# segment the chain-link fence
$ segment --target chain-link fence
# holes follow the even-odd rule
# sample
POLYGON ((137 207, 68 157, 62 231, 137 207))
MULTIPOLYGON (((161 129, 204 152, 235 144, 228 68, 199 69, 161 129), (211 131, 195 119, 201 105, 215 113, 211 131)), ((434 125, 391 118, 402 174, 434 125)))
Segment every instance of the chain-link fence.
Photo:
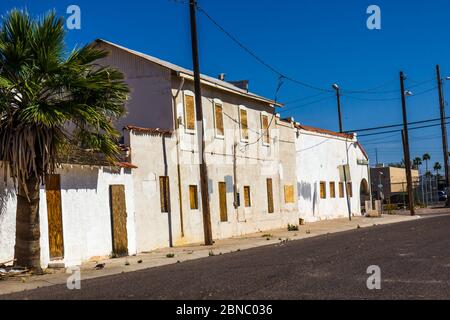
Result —
MULTIPOLYGON (((413 182, 413 186, 414 202, 417 206, 426 207, 432 206, 440 204, 446 200, 446 193, 444 192, 445 186, 445 180, 436 178, 435 176, 422 176, 417 180, 413 182)), ((391 183, 389 187, 383 186, 377 190, 372 190, 374 199, 381 199, 385 205, 387 204, 396 209, 406 209, 408 206, 408 201, 407 182, 401 182, 397 183, 391 183)))

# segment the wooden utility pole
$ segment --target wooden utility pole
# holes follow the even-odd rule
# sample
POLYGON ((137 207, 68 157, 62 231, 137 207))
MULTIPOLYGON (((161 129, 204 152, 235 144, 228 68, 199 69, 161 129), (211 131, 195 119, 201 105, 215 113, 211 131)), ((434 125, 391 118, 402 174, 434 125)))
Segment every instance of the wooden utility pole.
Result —
POLYGON ((203 219, 204 235, 204 239, 205 245, 213 245, 211 222, 208 180, 207 166, 205 160, 205 146, 204 127, 202 103, 200 72, 199 62, 197 34, 196 17, 196 0, 190 0, 189 4, 190 12, 191 37, 194 79, 194 86, 196 110, 197 132, 197 136, 199 156, 200 187, 201 195, 203 219))
POLYGON ((439 98, 440 113, 441 123, 442 141, 443 151, 444 162, 445 176, 445 187, 449 187, 449 164, 448 157, 449 159, 448 150, 447 133, 445 119, 446 118, 445 113, 445 105, 443 91, 443 82, 441 76, 440 70, 440 66, 436 64, 436 71, 438 84, 439 98))
MULTIPOLYGON (((350 221, 352 220, 351 207, 350 198, 348 192, 349 194, 349 186, 348 188, 346 169, 348 167, 350 173, 350 168, 348 162, 347 138, 345 138, 346 140, 345 146, 346 148, 346 152, 347 164, 343 166, 343 170, 344 188, 346 195, 347 204, 348 212, 348 216, 350 221)), ((338 112, 339 128, 339 133, 343 133, 342 115, 341 111, 340 94, 340 89, 338 85, 333 83, 332 88, 336 91, 337 105, 338 112)))
POLYGON ((413 217, 415 215, 414 204, 414 199, 412 181, 411 165, 410 156, 409 144, 408 129, 407 115, 406 106, 406 98, 405 93, 406 95, 404 84, 405 77, 403 72, 401 70, 400 75, 400 85, 402 106, 403 120, 403 129, 402 134, 404 157, 407 182, 408 199, 410 211, 410 213, 413 217))

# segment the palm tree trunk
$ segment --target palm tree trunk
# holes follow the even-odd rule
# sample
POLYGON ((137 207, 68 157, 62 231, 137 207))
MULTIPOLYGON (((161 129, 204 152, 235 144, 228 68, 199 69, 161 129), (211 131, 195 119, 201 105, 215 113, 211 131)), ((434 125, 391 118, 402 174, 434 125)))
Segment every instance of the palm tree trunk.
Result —
POLYGON ((16 221, 16 233, 15 252, 16 266, 26 267, 38 273, 42 272, 40 260, 40 234, 39 211, 39 195, 40 187, 38 178, 32 177, 25 182, 28 192, 28 194, 23 185, 19 182, 17 198, 16 221))

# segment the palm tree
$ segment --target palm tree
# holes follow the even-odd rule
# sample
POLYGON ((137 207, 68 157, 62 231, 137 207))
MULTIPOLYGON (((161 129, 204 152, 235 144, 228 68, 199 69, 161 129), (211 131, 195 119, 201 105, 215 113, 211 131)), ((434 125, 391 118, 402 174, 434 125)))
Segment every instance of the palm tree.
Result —
POLYGON ((413 159, 413 168, 414 168, 418 170, 420 165, 422 165, 422 159, 419 157, 417 157, 413 159))
POLYGON ((41 272, 40 260, 39 185, 44 181, 46 175, 54 173, 55 167, 60 161, 59 155, 66 146, 78 146, 101 152, 110 161, 117 159, 119 152, 117 144, 118 133, 113 126, 113 121, 124 114, 124 105, 128 92, 121 73, 109 67, 94 66, 93 62, 106 56, 107 52, 88 46, 74 49, 71 53, 66 52, 64 43, 65 33, 63 19, 50 12, 40 19, 32 18, 25 11, 13 10, 3 17, 0 27, 0 159, 5 165, 5 180, 7 171, 14 182, 17 193, 15 257, 17 266, 27 267, 36 272, 41 272))
POLYGON ((431 158, 429 154, 427 153, 425 153, 422 157, 422 158, 425 162, 426 166, 426 174, 428 171, 428 162, 431 158))
POLYGON ((441 169, 442 168, 440 163, 439 162, 435 162, 434 166, 433 167, 433 168, 436 172, 436 177, 440 176, 439 175, 439 172, 441 169))

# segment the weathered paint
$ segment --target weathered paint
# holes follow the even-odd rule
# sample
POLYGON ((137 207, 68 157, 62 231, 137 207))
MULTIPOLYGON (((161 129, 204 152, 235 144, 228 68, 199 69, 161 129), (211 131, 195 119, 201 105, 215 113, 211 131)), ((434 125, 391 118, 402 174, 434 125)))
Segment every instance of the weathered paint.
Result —
POLYGON ((308 221, 313 221, 343 217, 348 217, 348 210, 346 197, 342 198, 339 197, 339 182, 343 182, 342 166, 347 164, 347 153, 350 170, 350 176, 346 180, 352 182, 353 195, 350 202, 352 215, 361 215, 360 190, 361 181, 365 179, 368 181, 368 166, 364 165, 358 164, 358 159, 367 159, 357 142, 356 137, 349 139, 329 134, 323 134, 316 132, 299 129, 296 141, 297 163, 298 197, 298 208, 300 217, 308 221), (336 181, 336 198, 330 198, 329 181, 336 181), (326 182, 326 189, 327 195, 326 199, 320 199, 320 181, 326 182))
MULTIPOLYGON (((62 261, 66 266, 77 265, 96 256, 109 256, 112 252, 111 215, 109 201, 109 184, 125 184, 127 212, 128 248, 129 254, 136 253, 133 186, 131 174, 125 169, 120 169, 119 173, 106 167, 101 168, 76 165, 65 165, 56 172, 61 174, 61 193, 64 247, 64 257, 62 261)), ((6 261, 14 257, 16 195, 9 181, 8 195, 1 198, 7 201, 2 203, 2 210, 0 216, 0 261, 6 261)), ((49 251, 47 210, 45 189, 42 185, 40 192, 41 263, 44 268, 50 261, 49 251)))

